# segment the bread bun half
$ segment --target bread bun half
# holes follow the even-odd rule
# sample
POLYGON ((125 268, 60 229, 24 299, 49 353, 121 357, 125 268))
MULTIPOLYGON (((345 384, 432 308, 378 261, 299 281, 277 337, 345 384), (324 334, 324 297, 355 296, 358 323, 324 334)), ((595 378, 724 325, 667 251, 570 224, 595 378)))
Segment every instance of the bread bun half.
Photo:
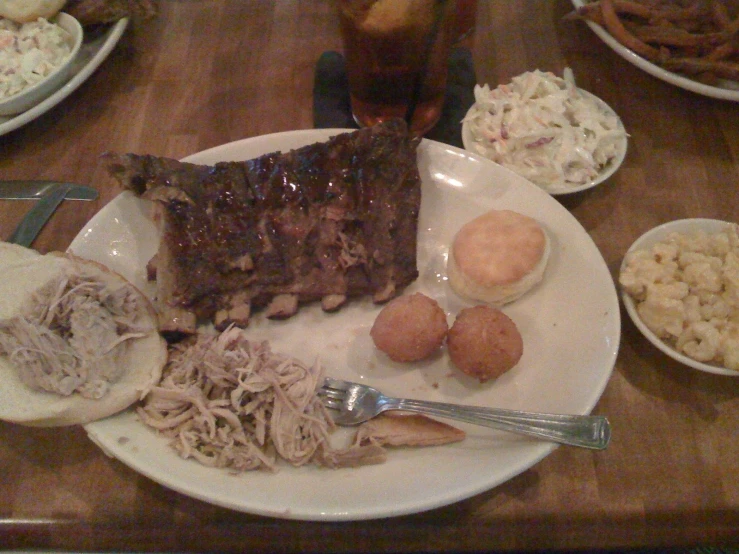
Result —
POLYGON ((463 225, 455 236, 450 249, 447 264, 447 275, 451 288, 462 297, 499 306, 516 300, 532 288, 543 279, 550 252, 550 239, 539 223, 531 217, 509 210, 492 210, 463 225))
POLYGON ((35 21, 40 17, 47 19, 54 17, 64 6, 66 0, 0 0, 0 17, 4 17, 18 23, 26 23, 35 21))
POLYGON ((56 253, 41 255, 32 250, 0 243, 0 343, 0 419, 25 425, 42 427, 84 424, 122 411, 143 397, 160 379, 167 356, 166 344, 158 331, 156 313, 148 299, 123 277, 103 265, 68 254, 56 253), (36 358, 32 351, 43 351, 50 343, 65 354, 36 358), (51 318, 55 305, 61 305, 60 297, 65 298, 60 317, 51 318), (48 383, 65 389, 60 392, 48 383))
MULTIPOLYGON (((15 244, 4 242, 0 242, 0 267, 6 267, 20 261, 36 258, 40 256, 38 252, 32 249, 15 244)), ((1 307, 4 299, 0 298, 0 305, 1 307)))

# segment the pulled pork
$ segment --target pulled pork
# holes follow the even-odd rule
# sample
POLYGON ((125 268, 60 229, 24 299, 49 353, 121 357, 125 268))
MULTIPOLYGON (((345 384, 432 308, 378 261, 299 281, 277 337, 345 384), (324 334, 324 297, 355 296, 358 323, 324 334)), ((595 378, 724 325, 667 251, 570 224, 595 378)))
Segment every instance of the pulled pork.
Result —
POLYGON ((85 398, 100 399, 107 393, 111 384, 119 379, 125 367, 117 362, 132 339, 144 336, 153 330, 152 324, 141 324, 138 315, 146 309, 140 305, 142 298, 133 286, 126 284, 117 286, 104 282, 95 273, 64 271, 35 294, 18 315, 6 320, 0 320, 0 355, 6 355, 18 370, 21 381, 31 388, 69 396, 76 392, 85 398))
POLYGON ((267 342, 250 342, 242 329, 232 327, 219 334, 200 333, 170 347, 169 359, 159 386, 153 388, 137 411, 142 421, 172 439, 171 445, 182 457, 193 458, 204 465, 243 471, 257 469, 277 470, 277 459, 283 459, 296 467, 310 462, 328 466, 357 465, 362 457, 369 464, 376 460, 377 449, 373 447, 358 447, 336 452, 330 445, 329 439, 335 425, 316 393, 323 381, 323 372, 318 363, 308 367, 295 359, 272 352, 267 342))
POLYGON ((171 440, 170 445, 184 458, 191 458, 209 467, 226 468, 235 471, 262 470, 277 471, 280 459, 294 466, 309 464, 332 468, 351 467, 386 462, 387 454, 384 445, 430 446, 462 440, 464 433, 452 427, 422 416, 406 417, 380 417, 359 427, 347 447, 332 446, 330 438, 336 426, 317 393, 324 381, 323 371, 319 364, 308 366, 293 358, 272 352, 268 342, 249 341, 243 329, 232 326, 220 333, 198 333, 170 346, 169 356, 159 386, 153 387, 136 411, 143 422, 171 440))

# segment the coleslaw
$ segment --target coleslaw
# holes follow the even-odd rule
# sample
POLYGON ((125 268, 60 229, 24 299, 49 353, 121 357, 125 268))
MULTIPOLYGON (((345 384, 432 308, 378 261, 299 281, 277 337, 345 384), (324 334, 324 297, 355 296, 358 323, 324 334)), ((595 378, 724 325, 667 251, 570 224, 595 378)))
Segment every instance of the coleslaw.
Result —
POLYGON ((60 26, 42 18, 30 23, 20 24, 4 18, 0 18, 0 100, 12 97, 46 78, 68 58, 72 50, 70 34, 60 26))
POLYGON ((608 106, 596 97, 577 88, 568 68, 563 78, 538 70, 527 72, 513 78, 510 84, 501 85, 491 90, 488 85, 475 85, 475 103, 462 122, 467 124, 472 143, 467 148, 518 173, 549 192, 560 192, 592 183, 617 155, 624 150, 627 135, 619 118, 608 106))

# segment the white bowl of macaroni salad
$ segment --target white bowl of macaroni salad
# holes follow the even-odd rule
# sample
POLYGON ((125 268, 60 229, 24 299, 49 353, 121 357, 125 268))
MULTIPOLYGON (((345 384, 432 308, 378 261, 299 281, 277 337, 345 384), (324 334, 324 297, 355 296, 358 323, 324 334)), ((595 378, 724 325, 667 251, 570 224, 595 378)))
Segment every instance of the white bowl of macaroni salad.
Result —
POLYGON ((739 224, 711 219, 684 219, 663 224, 642 235, 627 251, 620 270, 619 281, 626 310, 636 326, 652 344, 672 358, 692 368, 720 375, 739 376, 739 224))
POLYGON ((72 65, 81 47, 83 36, 83 30, 79 22, 73 17, 65 13, 61 13, 47 21, 44 17, 29 23, 20 24, 4 18, 0 18, 0 116, 16 115, 32 108, 66 83, 71 75, 72 65))

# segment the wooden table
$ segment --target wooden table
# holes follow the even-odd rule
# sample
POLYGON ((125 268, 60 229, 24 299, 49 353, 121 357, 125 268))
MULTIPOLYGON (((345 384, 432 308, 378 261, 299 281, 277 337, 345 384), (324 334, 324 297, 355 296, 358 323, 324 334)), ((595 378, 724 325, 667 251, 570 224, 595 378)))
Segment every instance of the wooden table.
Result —
MULTIPOLYGON (((275 520, 222 509, 171 491, 106 457, 79 428, 35 429, 0 423, 0 548, 163 551, 460 551, 739 545, 739 379, 692 371, 664 356, 641 336, 624 313, 622 342, 613 375, 595 411, 609 416, 613 426, 612 444, 602 453, 561 447, 535 466, 495 489, 448 507, 385 521, 322 523, 275 520)), ((113 53, 84 85, 49 113, 0 138, 0 178, 5 179, 51 178, 98 186, 101 196, 95 203, 65 202, 34 245, 39 251, 64 250, 87 221, 120 191, 109 186, 97 156, 108 150, 179 157, 248 136, 311 127, 314 66, 321 52, 341 49, 330 2, 207 0, 196 2, 163 0, 158 18, 131 26, 113 53)), ((561 20, 572 8, 566 0, 480 1, 476 34, 472 46, 478 82, 494 85, 535 67, 560 73, 566 65, 572 67, 580 85, 607 101, 621 116, 630 135, 629 153, 621 170, 604 186, 560 200, 594 238, 614 276, 631 241, 649 228, 672 219, 698 216, 735 221, 739 212, 739 104, 701 96, 657 80, 617 56, 582 23, 561 20)), ((31 203, 22 201, 0 202, 0 236, 7 238, 31 203)))

